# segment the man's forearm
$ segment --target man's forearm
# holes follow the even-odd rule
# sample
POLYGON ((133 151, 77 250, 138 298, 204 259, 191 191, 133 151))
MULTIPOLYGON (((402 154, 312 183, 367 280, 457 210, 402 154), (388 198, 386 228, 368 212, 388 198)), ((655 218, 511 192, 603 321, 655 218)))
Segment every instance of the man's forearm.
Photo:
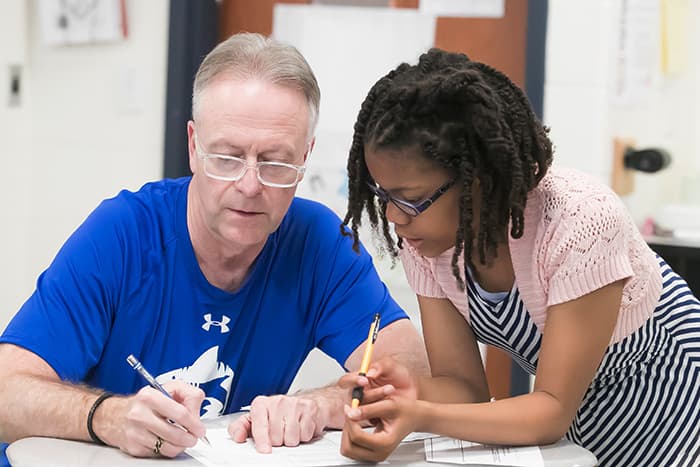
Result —
POLYGON ((32 375, 5 375, 0 383, 0 440, 4 442, 10 442, 29 436, 41 436, 83 440, 89 440, 86 423, 88 412, 97 395, 95 391, 86 387, 73 385, 32 375))

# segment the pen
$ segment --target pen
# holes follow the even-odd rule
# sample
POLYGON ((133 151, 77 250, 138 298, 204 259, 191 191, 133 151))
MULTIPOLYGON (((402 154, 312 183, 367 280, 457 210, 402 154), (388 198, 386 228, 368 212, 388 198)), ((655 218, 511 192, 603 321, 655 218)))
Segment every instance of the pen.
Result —
MULTIPOLYGON (((360 376, 366 376, 369 366, 374 343, 375 343, 379 330, 380 314, 376 313, 370 327, 366 345, 359 373, 360 376)), ((351 405, 352 408, 357 408, 362 400, 363 396, 363 388, 359 386, 353 389, 351 405)))
MULTIPOLYGON (((146 380, 150 386, 159 391, 167 397, 171 399, 173 398, 165 389, 145 368, 135 356, 131 354, 126 359, 130 366, 146 380)), ((186 431, 186 429, 177 423, 169 419, 168 422, 186 431)), ((200 440, 205 441, 207 445, 211 446, 209 441, 204 435, 200 440)))

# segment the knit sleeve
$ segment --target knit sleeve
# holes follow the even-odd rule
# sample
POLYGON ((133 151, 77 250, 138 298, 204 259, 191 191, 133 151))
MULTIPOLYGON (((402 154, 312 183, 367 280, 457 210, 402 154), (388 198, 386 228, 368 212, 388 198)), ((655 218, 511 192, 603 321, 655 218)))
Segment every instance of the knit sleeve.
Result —
POLYGON ((540 263, 539 272, 547 289, 547 307, 578 298, 619 280, 631 277, 634 273, 628 256, 629 242, 626 225, 630 221, 620 200, 612 193, 604 192, 579 200, 566 208, 561 217, 552 223, 551 240, 548 244, 544 261, 540 263))
POLYGON ((436 278, 430 263, 429 259, 419 255, 417 251, 410 246, 404 244, 403 248, 399 252, 403 267, 409 284, 411 288, 417 295, 435 298, 445 298, 446 295, 436 278))

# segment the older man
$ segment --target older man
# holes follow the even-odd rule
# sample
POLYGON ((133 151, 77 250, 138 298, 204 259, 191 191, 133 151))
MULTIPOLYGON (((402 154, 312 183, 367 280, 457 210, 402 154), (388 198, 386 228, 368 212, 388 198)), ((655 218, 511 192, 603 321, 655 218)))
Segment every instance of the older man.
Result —
POLYGON ((367 331, 374 313, 381 313, 383 326, 375 347, 376 358, 391 353, 417 371, 427 371, 427 361, 416 331, 378 278, 367 252, 353 253, 350 238, 340 235, 338 218, 323 205, 293 197, 313 145, 320 97, 315 77, 303 57, 294 48, 254 34, 240 34, 220 44, 204 60, 194 81, 193 118, 187 126, 192 177, 149 183, 136 192, 125 191, 101 204, 67 241, 49 268, 40 277, 35 290, 0 338, 0 440, 7 442, 30 435, 89 440, 115 446, 135 456, 176 456, 206 433, 200 418, 233 412, 252 402, 252 411, 228 428, 237 442, 252 436, 259 451, 269 453, 271 446, 292 445, 307 441, 326 427, 342 427, 346 393, 335 385, 295 396, 273 396, 286 393, 295 375, 311 348, 318 347, 352 372, 359 367, 367 331), (133 353, 170 392, 172 399, 147 386, 124 360, 133 353))

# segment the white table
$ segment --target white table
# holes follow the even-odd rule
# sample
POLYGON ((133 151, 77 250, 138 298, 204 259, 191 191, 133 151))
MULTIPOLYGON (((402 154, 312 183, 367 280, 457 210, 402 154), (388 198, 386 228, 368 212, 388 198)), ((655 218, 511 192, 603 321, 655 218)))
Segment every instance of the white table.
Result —
MULTIPOLYGON (((59 467, 100 466, 164 466, 168 465, 179 466, 203 466, 200 462, 184 454, 175 459, 163 459, 134 458, 117 449, 91 443, 51 438, 31 437, 13 442, 7 449, 7 455, 13 467, 44 467, 48 465, 59 467)), ((541 446, 541 450, 546 467, 591 467, 597 464, 595 456, 587 450, 566 440, 562 440, 553 445, 541 446)), ((426 463, 423 450, 423 440, 401 444, 388 460, 391 465, 406 467, 450 465, 454 464, 426 463)), ((235 414, 206 422, 207 426, 214 427, 227 425, 235 414)), ((231 465, 240 465, 233 461, 231 465)))

